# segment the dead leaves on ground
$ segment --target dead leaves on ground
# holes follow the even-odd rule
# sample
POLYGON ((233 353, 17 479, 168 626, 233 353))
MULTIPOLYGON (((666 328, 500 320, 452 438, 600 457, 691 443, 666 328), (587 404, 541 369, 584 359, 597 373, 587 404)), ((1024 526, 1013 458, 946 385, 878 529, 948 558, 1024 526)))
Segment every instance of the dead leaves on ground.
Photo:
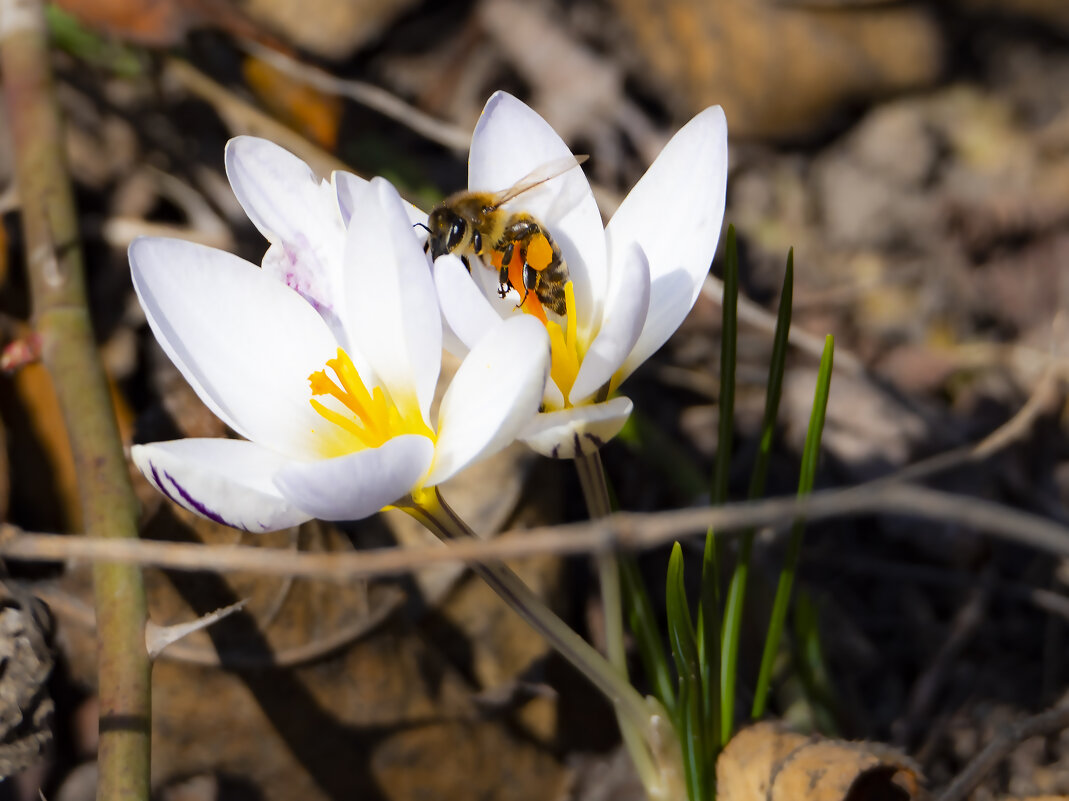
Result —
POLYGON ((912 801, 920 796, 920 777, 918 768, 903 754, 883 744, 823 739, 791 732, 774 723, 760 723, 741 731, 730 741, 720 756, 717 765, 718 798, 722 801, 912 801))
POLYGON ((800 9, 752 0, 726 0, 717 4, 696 0, 675 0, 664 5, 643 0, 615 0, 614 6, 633 33, 636 45, 657 83, 665 89, 665 97, 682 115, 715 103, 723 104, 734 136, 779 138, 807 132, 839 107, 845 98, 868 98, 929 84, 938 74, 942 58, 942 45, 934 18, 918 6, 894 4, 862 9, 800 9))

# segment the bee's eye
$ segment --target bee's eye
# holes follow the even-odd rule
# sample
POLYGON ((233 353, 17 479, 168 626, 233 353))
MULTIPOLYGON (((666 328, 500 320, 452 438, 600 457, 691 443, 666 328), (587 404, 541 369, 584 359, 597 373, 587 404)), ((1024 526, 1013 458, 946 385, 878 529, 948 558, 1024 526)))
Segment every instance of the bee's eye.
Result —
POLYGON ((451 226, 447 237, 447 249, 451 252, 459 248, 464 239, 466 230, 466 223, 463 219, 458 217, 451 226))

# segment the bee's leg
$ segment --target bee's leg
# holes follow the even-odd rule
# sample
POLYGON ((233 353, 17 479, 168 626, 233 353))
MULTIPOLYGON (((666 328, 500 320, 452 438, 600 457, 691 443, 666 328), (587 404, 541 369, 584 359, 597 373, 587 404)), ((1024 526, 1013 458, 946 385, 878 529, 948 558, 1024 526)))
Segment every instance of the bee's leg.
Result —
POLYGON ((527 292, 536 291, 539 281, 539 274, 537 270, 525 262, 523 270, 523 283, 526 297, 527 292))
POLYGON ((537 222, 527 216, 522 216, 510 224, 504 231, 503 238, 511 242, 522 241, 528 241, 534 236, 541 233, 541 229, 537 222))
MULTIPOLYGON (((529 293, 537 287, 538 281, 538 273, 531 265, 527 263, 527 251, 526 242, 521 244, 520 258, 523 264, 522 276, 522 295, 520 301, 515 308, 520 309, 526 301, 529 293)), ((517 288, 518 293, 521 289, 517 288)))
POLYGON ((462 263, 470 275, 471 271, 470 263, 467 256, 463 254, 460 258, 462 263))
POLYGON ((515 242, 509 240, 502 251, 501 267, 499 273, 499 286, 498 293, 500 298, 504 298, 512 287, 511 282, 508 276, 508 272, 514 253, 515 242))
POLYGON ((514 255, 515 241, 508 241, 502 251, 502 270, 507 272, 508 265, 511 263, 513 255, 514 255))

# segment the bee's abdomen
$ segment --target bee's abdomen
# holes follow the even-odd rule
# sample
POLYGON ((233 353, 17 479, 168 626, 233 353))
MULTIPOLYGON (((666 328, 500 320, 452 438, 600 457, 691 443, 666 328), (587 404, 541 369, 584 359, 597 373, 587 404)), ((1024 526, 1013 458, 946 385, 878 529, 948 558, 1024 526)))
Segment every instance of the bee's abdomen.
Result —
MULTIPOLYGON (((543 233, 540 237, 546 245, 542 247, 534 247, 537 256, 541 256, 539 264, 531 258, 532 246, 528 248, 528 264, 540 273, 535 290, 540 302, 546 308, 561 316, 566 315, 565 285, 569 278, 567 267, 557 243, 543 233), (548 259, 540 252, 548 249, 548 259)), ((534 241, 530 245, 537 245, 534 241)))

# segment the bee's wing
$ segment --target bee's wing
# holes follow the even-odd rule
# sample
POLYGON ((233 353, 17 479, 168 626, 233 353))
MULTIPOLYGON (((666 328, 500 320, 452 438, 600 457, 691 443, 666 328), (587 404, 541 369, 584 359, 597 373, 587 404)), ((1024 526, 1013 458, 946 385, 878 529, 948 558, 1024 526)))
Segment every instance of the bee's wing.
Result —
POLYGON ((589 156, 583 155, 572 155, 554 160, 540 165, 507 189, 494 195, 494 208, 498 207, 524 193, 562 174, 586 161, 589 156))

